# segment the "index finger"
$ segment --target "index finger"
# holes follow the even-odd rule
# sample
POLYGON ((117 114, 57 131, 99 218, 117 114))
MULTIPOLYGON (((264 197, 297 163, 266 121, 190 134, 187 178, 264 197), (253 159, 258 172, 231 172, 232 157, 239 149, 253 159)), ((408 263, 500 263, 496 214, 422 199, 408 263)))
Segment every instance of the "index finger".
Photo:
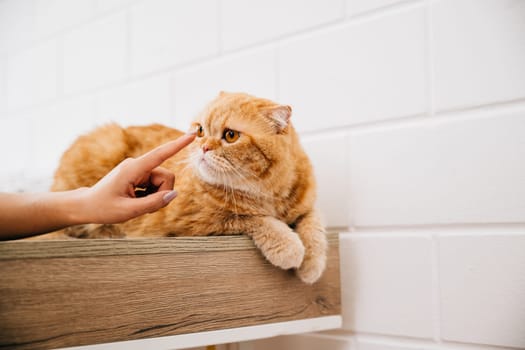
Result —
POLYGON ((144 170, 152 170, 162 164, 163 162, 177 153, 192 142, 196 136, 195 134, 186 134, 173 141, 168 142, 144 154, 136 159, 139 163, 141 168, 144 170))

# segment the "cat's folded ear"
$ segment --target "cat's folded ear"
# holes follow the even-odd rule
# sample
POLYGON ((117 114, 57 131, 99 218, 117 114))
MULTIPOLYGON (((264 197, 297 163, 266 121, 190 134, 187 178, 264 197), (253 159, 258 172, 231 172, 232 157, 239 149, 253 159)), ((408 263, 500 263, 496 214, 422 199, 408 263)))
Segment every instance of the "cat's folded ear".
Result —
POLYGON ((275 130, 279 133, 283 132, 286 128, 288 126, 292 111, 291 107, 286 105, 280 105, 278 106, 269 108, 265 110, 266 117, 268 118, 275 130))

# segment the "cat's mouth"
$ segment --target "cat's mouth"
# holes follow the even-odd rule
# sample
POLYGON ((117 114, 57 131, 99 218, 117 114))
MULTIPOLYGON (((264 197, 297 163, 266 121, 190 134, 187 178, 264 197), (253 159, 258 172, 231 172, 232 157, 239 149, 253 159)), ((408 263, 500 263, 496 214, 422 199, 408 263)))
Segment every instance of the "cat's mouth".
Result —
POLYGON ((217 183, 218 178, 221 172, 221 170, 217 168, 217 166, 214 161, 210 158, 205 155, 207 154, 203 154, 198 157, 197 164, 197 171, 203 180, 209 183, 217 183))
POLYGON ((207 171, 216 171, 216 170, 212 165, 210 161, 206 160, 206 158, 203 154, 198 161, 198 165, 199 169, 203 169, 207 171))
POLYGON ((234 189, 238 184, 238 180, 234 173, 231 170, 231 166, 225 164, 227 161, 212 155, 202 154, 197 158, 196 167, 196 171, 201 179, 210 184, 224 186, 234 189))

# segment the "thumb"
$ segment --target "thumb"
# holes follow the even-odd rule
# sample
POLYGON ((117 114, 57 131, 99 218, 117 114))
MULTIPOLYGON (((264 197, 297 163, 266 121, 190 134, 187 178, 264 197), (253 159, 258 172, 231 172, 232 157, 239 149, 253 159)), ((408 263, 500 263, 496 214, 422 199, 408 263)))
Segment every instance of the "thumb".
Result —
POLYGON ((137 216, 147 213, 151 213, 156 211, 166 206, 177 196, 177 192, 173 190, 174 191, 160 191, 141 198, 136 198, 130 199, 130 203, 132 203, 132 208, 133 212, 137 214, 137 216))

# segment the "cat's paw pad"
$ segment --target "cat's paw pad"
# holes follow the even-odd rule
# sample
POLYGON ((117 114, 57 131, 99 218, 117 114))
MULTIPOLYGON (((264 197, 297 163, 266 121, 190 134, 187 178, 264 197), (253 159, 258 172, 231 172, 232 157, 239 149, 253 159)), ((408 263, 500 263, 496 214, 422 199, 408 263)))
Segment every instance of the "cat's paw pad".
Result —
POLYGON ((269 261, 274 265, 284 269, 298 268, 303 261, 305 250, 303 243, 295 233, 290 233, 282 236, 270 246, 264 250, 264 254, 269 261))
POLYGON ((304 282, 308 284, 312 284, 318 280, 321 276, 326 266, 326 255, 322 254, 317 256, 310 256, 306 257, 297 271, 298 277, 304 282))

